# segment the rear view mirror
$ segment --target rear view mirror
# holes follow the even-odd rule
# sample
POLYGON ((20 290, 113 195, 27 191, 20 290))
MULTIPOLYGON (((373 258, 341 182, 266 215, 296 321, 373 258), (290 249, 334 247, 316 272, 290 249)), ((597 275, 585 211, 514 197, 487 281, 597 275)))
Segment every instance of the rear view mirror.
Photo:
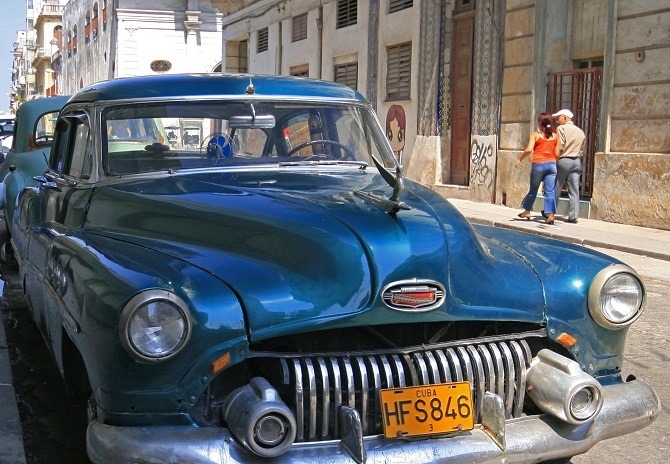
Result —
POLYGON ((269 128, 274 128, 276 123, 275 117, 272 115, 259 115, 257 116, 247 115, 241 116, 232 116, 228 121, 228 125, 230 128, 245 129, 261 128, 262 129, 269 128))

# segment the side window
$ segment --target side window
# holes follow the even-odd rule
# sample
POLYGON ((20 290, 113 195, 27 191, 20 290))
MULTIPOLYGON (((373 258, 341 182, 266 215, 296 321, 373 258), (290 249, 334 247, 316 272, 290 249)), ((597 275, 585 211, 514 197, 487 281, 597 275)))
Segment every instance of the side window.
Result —
POLYGON ((93 164, 94 148, 87 116, 84 112, 63 117, 57 124, 55 137, 56 141, 52 150, 50 164, 51 169, 62 174, 82 179, 86 179, 90 178, 93 164))
POLYGON ((36 121, 33 133, 33 139, 36 146, 50 146, 53 142, 55 127, 55 122, 59 113, 57 111, 44 114, 36 121))
POLYGON ((90 178, 93 154, 93 149, 89 126, 82 121, 74 127, 74 142, 72 146, 72 150, 69 168, 64 174, 83 179, 90 178))

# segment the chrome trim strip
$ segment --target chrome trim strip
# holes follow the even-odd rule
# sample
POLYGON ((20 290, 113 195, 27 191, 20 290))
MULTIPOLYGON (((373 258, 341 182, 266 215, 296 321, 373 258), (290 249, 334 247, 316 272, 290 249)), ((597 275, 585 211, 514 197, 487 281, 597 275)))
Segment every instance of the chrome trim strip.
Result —
POLYGON ((399 387, 403 387, 407 386, 405 379, 404 367, 400 358, 398 355, 392 355, 391 357, 395 366, 396 373, 398 378, 399 387))
POLYGON ((482 368, 484 372, 485 379, 485 383, 484 387, 485 391, 488 391, 494 393, 494 387, 496 380, 496 376, 495 371, 493 366, 493 362, 489 351, 485 345, 478 345, 477 348, 483 364, 482 368))
POLYGON ((446 352, 448 356, 450 364, 451 369, 455 374, 455 381, 460 382, 464 380, 463 376, 463 372, 461 367, 461 363, 458 357, 453 349, 448 349, 446 352))
MULTIPOLYGON (((494 393, 504 399, 505 396, 504 391, 504 385, 505 373, 503 364, 502 353, 498 347, 495 343, 489 343, 488 347, 492 354, 496 376, 496 383, 494 393)), ((530 355, 528 359, 531 359, 530 355)))
POLYGON ((345 358, 343 361, 346 378, 347 390, 347 405, 352 408, 356 408, 356 401, 354 379, 353 370, 349 359, 345 358))
POLYGON ((330 406, 330 387, 329 376, 327 366, 325 360, 321 357, 318 358, 318 363, 321 375, 322 395, 322 424, 321 437, 326 438, 329 432, 328 428, 330 415, 329 416, 330 406))
POLYGON ((448 363, 447 358, 443 350, 436 350, 436 355, 439 360, 438 364, 440 365, 442 376, 444 383, 451 382, 451 374, 448 368, 448 363))
POLYGON ((503 363, 505 367, 506 378, 505 389, 503 398, 506 408, 506 418, 510 418, 512 413, 513 407, 514 387, 516 383, 516 373, 511 351, 507 345, 501 343, 500 345, 503 355, 503 363))
MULTIPOLYGON (((361 399, 360 414, 362 429, 364 435, 368 433, 368 400, 369 402, 368 394, 369 390, 368 373, 366 368, 364 359, 361 357, 356 357, 356 364, 358 367, 359 377, 361 384, 361 399)), ((327 423, 324 423, 325 427, 327 428, 327 423)))
MULTIPOLYGON (((524 398, 526 387, 526 381, 527 365, 518 365, 517 370, 518 373, 516 385, 515 406, 512 413, 513 417, 518 417, 521 415, 523 408, 524 398)), ((521 363, 524 359, 524 354, 523 350, 518 342, 512 341, 510 344, 512 348, 516 353, 515 359, 515 363, 521 363)), ((525 344, 525 341, 521 342, 525 344)))
POLYGON ((307 356, 314 357, 318 356, 331 357, 341 357, 368 356, 388 354, 406 354, 410 355, 414 353, 429 350, 443 349, 452 347, 483 344, 497 342, 508 342, 512 340, 518 340, 530 338, 547 338, 547 333, 546 329, 539 329, 539 330, 523 332, 512 334, 465 339, 454 341, 422 345, 411 346, 403 348, 376 350, 358 351, 334 352, 294 353, 282 353, 262 351, 250 351, 247 358, 289 358, 296 357, 301 358, 307 356))
POLYGON ((426 364, 422 356, 422 353, 415 353, 413 358, 417 366, 420 377, 419 384, 430 384, 431 382, 428 373, 428 369, 426 364))
POLYGON ((442 378, 440 374, 438 365, 435 357, 433 353, 429 351, 424 353, 427 363, 430 368, 430 372, 432 373, 432 378, 431 383, 442 383, 442 378))
POLYGON ((300 364, 300 360, 294 358, 295 387, 296 424, 296 440, 304 440, 304 396, 303 394, 304 390, 303 386, 302 369, 300 364))
POLYGON ((374 415, 374 430, 380 430, 381 424, 381 408, 380 403, 378 400, 381 388, 381 374, 376 359, 370 355, 367 360, 372 372, 374 387, 374 404, 375 408, 374 415))
POLYGON ((393 380, 390 364, 387 359, 386 356, 382 356, 381 359, 381 366, 383 370, 384 375, 384 379, 386 382, 386 388, 391 388, 395 387, 393 380))
POLYGON ((481 419, 481 413, 483 406, 484 394, 486 390, 486 386, 483 365, 482 367, 483 362, 475 346, 468 346, 466 349, 473 361, 473 371, 474 375, 471 382, 473 393, 473 403, 476 408, 477 414, 475 418, 478 423, 481 419))
POLYGON ((308 378, 308 394, 307 396, 309 400, 309 429, 308 438, 312 440, 316 437, 317 409, 317 402, 316 379, 315 370, 311 359, 307 358, 304 361, 308 378))
POLYGON ((340 406, 342 403, 342 381, 339 364, 337 358, 331 358, 329 359, 333 383, 333 388, 334 396, 332 404, 333 406, 333 420, 335 433, 339 433, 340 428, 339 425, 339 415, 338 411, 340 406))

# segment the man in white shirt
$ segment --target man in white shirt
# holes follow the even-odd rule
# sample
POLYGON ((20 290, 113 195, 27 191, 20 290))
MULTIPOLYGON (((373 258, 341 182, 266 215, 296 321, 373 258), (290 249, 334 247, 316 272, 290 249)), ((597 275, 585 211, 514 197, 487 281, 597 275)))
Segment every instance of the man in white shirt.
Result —
POLYGON ((556 146, 557 168, 557 175, 555 189, 555 198, 558 203, 563 185, 567 180, 569 203, 569 214, 566 222, 571 223, 577 223, 579 215, 579 192, 580 176, 582 172, 582 165, 581 158, 584 152, 585 133, 572 122, 573 114, 569 109, 563 109, 552 115, 557 121, 558 126, 557 131, 558 141, 556 146))

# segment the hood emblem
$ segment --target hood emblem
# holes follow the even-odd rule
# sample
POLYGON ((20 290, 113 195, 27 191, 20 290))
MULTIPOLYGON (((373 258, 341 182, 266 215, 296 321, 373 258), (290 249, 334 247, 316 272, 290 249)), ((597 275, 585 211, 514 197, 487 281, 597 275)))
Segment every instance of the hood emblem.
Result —
POLYGON ((400 311, 413 312, 421 312, 433 310, 442 305, 445 297, 445 290, 443 286, 437 282, 426 280, 411 280, 407 281, 395 282, 387 286, 382 293, 382 300, 389 308, 400 311))

